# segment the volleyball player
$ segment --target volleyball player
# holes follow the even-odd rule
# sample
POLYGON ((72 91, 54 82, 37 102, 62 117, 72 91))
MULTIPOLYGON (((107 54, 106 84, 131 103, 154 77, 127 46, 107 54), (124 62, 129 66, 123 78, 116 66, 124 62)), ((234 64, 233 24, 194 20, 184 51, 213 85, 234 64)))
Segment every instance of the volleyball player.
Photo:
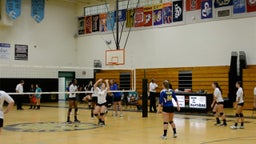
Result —
POLYGON ((91 119, 94 119, 94 113, 93 113, 95 106, 97 102, 97 95, 96 91, 94 91, 93 83, 91 80, 89 83, 85 88, 86 91, 90 91, 93 93, 90 93, 83 98, 84 101, 88 101, 90 102, 90 106, 89 107, 91 110, 91 119))
POLYGON ((180 111, 179 102, 178 104, 177 98, 174 91, 171 89, 170 88, 170 83, 166 80, 164 81, 163 82, 163 90, 161 91, 159 99, 158 112, 159 114, 161 111, 161 107, 163 107, 162 111, 163 117, 163 124, 164 132, 162 138, 163 139, 167 139, 167 135, 168 125, 170 124, 173 130, 173 137, 176 138, 177 136, 175 123, 173 122, 174 112, 174 106, 172 102, 172 99, 174 99, 177 104, 177 110, 180 111))
POLYGON ((70 91, 69 96, 69 101, 68 99, 69 103, 69 106, 67 120, 68 123, 72 123, 72 121, 70 120, 70 116, 73 106, 75 110, 74 115, 74 122, 78 122, 78 123, 80 122, 77 118, 78 107, 77 106, 76 93, 73 93, 78 91, 77 86, 77 81, 75 78, 69 88, 69 93, 70 91))
POLYGON ((215 107, 215 111, 213 113, 216 118, 216 124, 214 125, 219 126, 227 126, 226 120, 224 112, 224 100, 222 96, 222 91, 218 83, 213 81, 212 86, 214 90, 213 96, 214 95, 212 104, 211 105, 212 109, 213 108, 215 107), (223 122, 223 123, 222 125, 219 118, 222 118, 223 122))
POLYGON ((40 110, 40 106, 41 96, 42 89, 39 87, 39 84, 36 84, 36 91, 35 89, 36 95, 35 94, 36 98, 36 106, 37 108, 35 109, 40 110))
MULTIPOLYGON (((24 110, 22 107, 23 97, 24 96, 20 94, 16 96, 17 110, 24 110)), ((16 93, 23 93, 24 91, 23 87, 25 82, 23 81, 25 80, 21 80, 19 84, 17 85, 15 91, 16 89, 16 93)))
POLYGON ((244 129, 244 117, 243 112, 244 100, 243 95, 244 95, 242 86, 242 82, 241 81, 237 81, 239 82, 236 82, 236 86, 238 89, 236 95, 236 112, 235 117, 236 115, 236 120, 234 125, 229 128, 233 129, 236 129, 241 128, 239 129, 244 129), (241 121, 241 125, 240 127, 238 126, 239 120, 241 121))
POLYGON ((1 134, 1 133, 4 121, 4 115, 8 113, 12 108, 14 104, 14 100, 5 92, 0 90, 0 136, 1 134), (8 106, 4 112, 3 107, 5 100, 8 104, 8 106))
MULTIPOLYGON (((113 116, 117 116, 118 115, 117 112, 119 108, 120 113, 120 117, 123 117, 122 106, 121 100, 122 96, 121 92, 112 92, 113 100, 114 112, 113 116)), ((113 81, 115 80, 110 80, 110 89, 111 91, 115 91, 119 90, 118 85, 113 81)))
POLYGON ((98 100, 96 106, 94 110, 94 115, 99 119, 99 123, 98 124, 102 126, 105 126, 105 113, 107 109, 107 103, 106 99, 107 93, 109 89, 109 84, 108 80, 105 80, 105 84, 102 79, 99 79, 94 85, 94 90, 96 94, 97 92, 98 100))
MULTIPOLYGON (((36 99, 34 94, 30 94, 32 95, 29 95, 30 103, 30 108, 28 109, 35 109, 36 107, 36 99)), ((35 88, 33 83, 32 85, 31 83, 29 92, 34 93, 35 92, 35 88)))

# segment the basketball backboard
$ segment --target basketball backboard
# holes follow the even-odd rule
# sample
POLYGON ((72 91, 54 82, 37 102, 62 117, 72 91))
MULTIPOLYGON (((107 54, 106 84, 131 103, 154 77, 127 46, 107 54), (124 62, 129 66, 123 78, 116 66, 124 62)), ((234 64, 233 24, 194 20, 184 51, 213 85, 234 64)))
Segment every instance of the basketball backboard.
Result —
POLYGON ((123 49, 119 49, 121 50, 106 50, 105 53, 105 61, 106 65, 124 65, 125 63, 125 50, 123 49))

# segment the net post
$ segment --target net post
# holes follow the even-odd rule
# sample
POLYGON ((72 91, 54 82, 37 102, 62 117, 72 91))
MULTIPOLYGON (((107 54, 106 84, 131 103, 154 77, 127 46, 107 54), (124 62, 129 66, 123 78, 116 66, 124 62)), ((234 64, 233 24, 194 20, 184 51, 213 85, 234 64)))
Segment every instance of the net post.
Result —
POLYGON ((142 95, 142 117, 148 117, 148 101, 147 90, 147 86, 148 80, 145 78, 143 78, 142 81, 142 86, 143 90, 142 95))

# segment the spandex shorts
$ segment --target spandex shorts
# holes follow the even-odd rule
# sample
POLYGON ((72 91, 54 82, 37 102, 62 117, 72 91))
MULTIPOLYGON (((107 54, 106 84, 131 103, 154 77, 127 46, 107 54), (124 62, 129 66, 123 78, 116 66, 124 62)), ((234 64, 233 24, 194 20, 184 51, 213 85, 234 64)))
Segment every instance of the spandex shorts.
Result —
POLYGON ((121 101, 121 97, 114 97, 113 101, 116 102, 117 102, 121 101))
POLYGON ((163 107, 163 112, 170 113, 174 113, 174 107, 163 107))
POLYGON ((103 106, 107 106, 107 103, 99 104, 98 103, 95 105, 102 107, 103 106))
POLYGON ((244 103, 238 103, 239 106, 244 106, 244 103))
POLYGON ((4 127, 3 126, 3 124, 4 120, 0 118, 0 128, 4 127))

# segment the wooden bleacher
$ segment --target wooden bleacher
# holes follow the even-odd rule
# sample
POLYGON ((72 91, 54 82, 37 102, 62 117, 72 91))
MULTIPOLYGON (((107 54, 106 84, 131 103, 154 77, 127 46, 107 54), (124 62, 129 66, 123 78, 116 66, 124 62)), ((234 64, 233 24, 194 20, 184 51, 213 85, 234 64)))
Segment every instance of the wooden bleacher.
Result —
POLYGON ((243 81, 244 97, 245 103, 244 108, 247 109, 253 109, 254 96, 253 92, 254 88, 256 85, 256 65, 252 66, 249 66, 245 69, 243 71, 243 81))

